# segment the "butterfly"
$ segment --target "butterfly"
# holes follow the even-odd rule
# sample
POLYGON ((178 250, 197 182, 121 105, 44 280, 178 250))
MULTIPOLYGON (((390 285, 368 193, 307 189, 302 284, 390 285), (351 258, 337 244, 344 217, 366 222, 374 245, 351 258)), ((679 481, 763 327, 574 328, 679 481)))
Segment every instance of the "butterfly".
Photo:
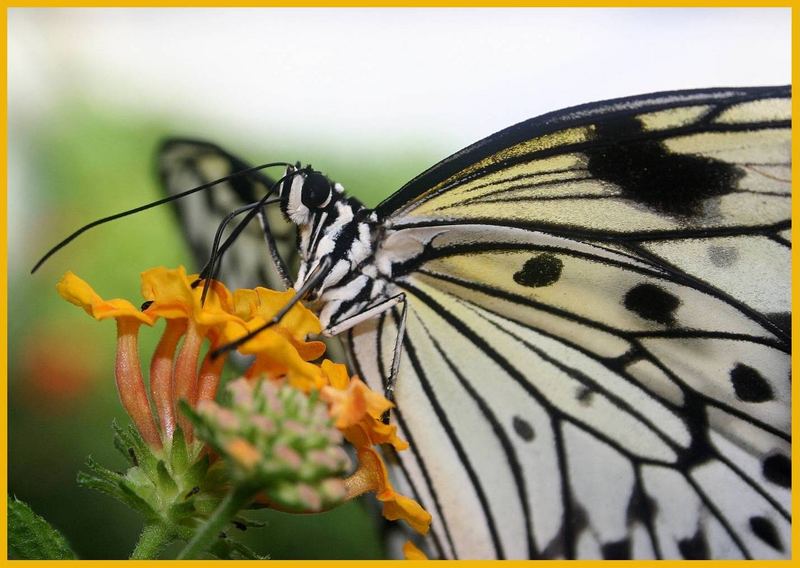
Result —
MULTIPOLYGON (((345 194, 342 186, 309 167, 290 166, 278 182, 260 173, 236 176, 215 190, 178 202, 180 220, 199 259, 209 258, 211 232, 222 216, 275 190, 281 204, 261 210, 261 227, 251 224, 223 256, 223 275, 233 285, 295 285, 318 314, 329 335, 343 337, 353 371, 397 403, 390 416, 412 448, 396 457, 393 474, 433 515, 428 550, 442 558, 777 558, 791 556, 790 273, 791 126, 789 86, 665 92, 584 105, 543 115, 495 133, 429 168, 371 210, 345 194)), ((212 143, 174 138, 161 147, 158 160, 163 184, 170 195, 242 170, 248 165, 212 143)))

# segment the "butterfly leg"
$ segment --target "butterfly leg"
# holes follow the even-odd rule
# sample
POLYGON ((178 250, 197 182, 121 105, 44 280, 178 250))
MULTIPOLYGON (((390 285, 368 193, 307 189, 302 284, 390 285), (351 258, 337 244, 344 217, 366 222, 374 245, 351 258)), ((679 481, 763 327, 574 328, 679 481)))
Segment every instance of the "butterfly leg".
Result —
POLYGON ((405 333, 407 309, 405 294, 401 293, 346 319, 342 320, 322 331, 322 335, 329 337, 335 336, 363 322, 371 319, 389 311, 400 305, 400 318, 389 376, 384 378, 385 397, 389 400, 393 400, 393 395, 396 378, 398 374, 402 344, 405 333))

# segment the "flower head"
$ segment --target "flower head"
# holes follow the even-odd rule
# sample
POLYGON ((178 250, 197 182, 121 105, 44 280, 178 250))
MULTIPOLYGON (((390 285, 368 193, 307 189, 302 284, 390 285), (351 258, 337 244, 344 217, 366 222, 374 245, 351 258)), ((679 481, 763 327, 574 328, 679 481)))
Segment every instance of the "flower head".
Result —
POLYGON ((377 447, 386 444, 401 452, 409 445, 397 436, 396 427, 382 420, 393 404, 355 377, 350 377, 345 367, 325 359, 320 365, 313 362, 325 353, 324 343, 308 340, 308 335, 321 332, 320 323, 313 313, 298 303, 281 318, 238 347, 240 353, 254 355, 254 361, 239 379, 227 385, 228 405, 214 403, 225 358, 210 356, 212 351, 266 326, 293 296, 292 290, 283 293, 264 289, 228 291, 221 283, 212 281, 204 303, 201 288, 193 285, 197 277, 179 269, 154 268, 142 274, 142 293, 146 301, 140 310, 126 300, 104 300, 74 274, 68 273, 57 286, 60 294, 98 320, 112 318, 117 321, 118 337, 116 376, 120 397, 142 438, 155 452, 170 448, 176 435, 194 457, 223 457, 231 484, 259 488, 261 503, 287 511, 314 512, 372 491, 383 504, 383 515, 390 520, 404 519, 416 532, 427 533, 431 517, 419 504, 395 491, 377 447), (167 322, 150 364, 150 398, 156 411, 153 417, 139 362, 137 334, 142 323, 151 326, 160 318, 167 322), (342 446, 344 439, 354 447, 359 464, 348 477, 349 460, 342 446), (208 345, 207 355, 200 357, 204 343, 208 345))
POLYGON ((239 482, 263 488, 267 502, 284 510, 313 512, 340 502, 345 496, 345 485, 342 476, 349 467, 349 459, 341 445, 342 436, 333 426, 325 405, 316 396, 309 397, 294 387, 269 380, 249 381, 244 377, 230 383, 227 388, 231 395, 231 405, 223 407, 211 401, 202 401, 193 419, 201 429, 201 436, 208 441, 217 452, 227 458, 232 477, 239 482))

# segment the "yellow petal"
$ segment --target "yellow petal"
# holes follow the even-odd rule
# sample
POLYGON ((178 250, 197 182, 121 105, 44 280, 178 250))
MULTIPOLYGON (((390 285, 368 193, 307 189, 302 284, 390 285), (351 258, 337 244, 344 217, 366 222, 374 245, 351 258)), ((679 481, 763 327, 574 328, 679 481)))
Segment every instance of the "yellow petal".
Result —
MULTIPOLYGON (((236 290, 233 295, 234 313, 243 319, 261 318, 265 322, 270 320, 278 311, 287 305, 294 295, 294 291, 290 289, 284 292, 280 292, 260 287, 253 290, 236 290)), ((290 331, 295 338, 303 340, 309 334, 321 332, 321 325, 317 317, 308 309, 299 302, 282 318, 279 326, 290 331)))
POLYGON ((193 313, 193 296, 186 274, 185 270, 182 266, 175 269, 169 269, 162 267, 157 267, 146 271, 141 274, 141 288, 142 296, 153 303, 147 310, 151 313, 156 313, 163 317, 171 319, 184 317, 188 318, 193 313))
POLYGON ((428 560, 428 558, 411 540, 407 540, 403 546, 403 555, 406 560, 428 560))
POLYGON ((392 500, 385 501, 382 513, 385 518, 389 520, 403 520, 407 522, 412 529, 421 534, 426 534, 429 530, 431 519, 431 515, 426 511, 414 500, 396 493, 392 500))
POLYGON ((143 312, 126 300, 120 299, 104 300, 93 290, 89 284, 71 272, 67 272, 58 283, 56 287, 59 294, 69 302, 81 307, 91 316, 98 320, 110 318, 117 318, 130 317, 147 324, 152 325, 155 320, 154 316, 143 312))
POLYGON ((205 301, 201 303, 203 288, 202 284, 192 288, 192 283, 196 281, 198 275, 188 275, 182 266, 175 269, 169 269, 162 267, 153 268, 142 273, 142 295, 152 303, 148 308, 147 312, 169 319, 177 319, 184 318, 193 320, 201 329, 222 325, 226 322, 240 320, 233 312, 232 295, 223 284, 217 281, 211 281, 205 301))
POLYGON ((350 381, 350 378, 345 365, 336 363, 335 363, 327 359, 321 363, 321 367, 328 384, 335 389, 342 390, 346 389, 350 381))
MULTIPOLYGON (((322 373, 319 367, 303 360, 294 346, 284 335, 271 329, 267 329, 258 334, 239 348, 240 353, 256 355, 256 360, 247 372, 247 377, 258 376, 265 373, 269 376, 275 378, 285 375, 291 385, 305 392, 313 388, 319 388, 323 385, 322 373)), ((245 334, 236 326, 228 326, 225 333, 233 331, 226 339, 232 341, 245 334)), ((247 322, 247 328, 256 329, 264 322, 259 318, 247 322)))
POLYGON ((414 500, 396 493, 389 479, 387 469, 380 455, 374 450, 370 448, 364 448, 358 450, 359 469, 364 468, 368 473, 362 477, 369 479, 376 496, 384 505, 382 515, 389 520, 404 520, 416 531, 425 535, 429 529, 431 518, 430 514, 426 511, 414 500))

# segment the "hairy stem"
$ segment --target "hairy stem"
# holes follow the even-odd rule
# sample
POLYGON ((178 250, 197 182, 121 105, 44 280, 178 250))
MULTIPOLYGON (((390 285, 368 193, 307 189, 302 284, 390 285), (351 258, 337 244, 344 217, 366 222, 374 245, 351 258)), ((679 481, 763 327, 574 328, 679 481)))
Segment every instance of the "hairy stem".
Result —
POLYGON ((229 492, 211 516, 198 530, 177 557, 177 559, 192 559, 197 558, 214 544, 219 535, 241 509, 245 507, 253 498, 257 492, 252 487, 240 486, 229 492))
POLYGON ((168 528, 160 524, 146 524, 141 533, 138 541, 129 559, 156 559, 163 548, 174 539, 168 528))

